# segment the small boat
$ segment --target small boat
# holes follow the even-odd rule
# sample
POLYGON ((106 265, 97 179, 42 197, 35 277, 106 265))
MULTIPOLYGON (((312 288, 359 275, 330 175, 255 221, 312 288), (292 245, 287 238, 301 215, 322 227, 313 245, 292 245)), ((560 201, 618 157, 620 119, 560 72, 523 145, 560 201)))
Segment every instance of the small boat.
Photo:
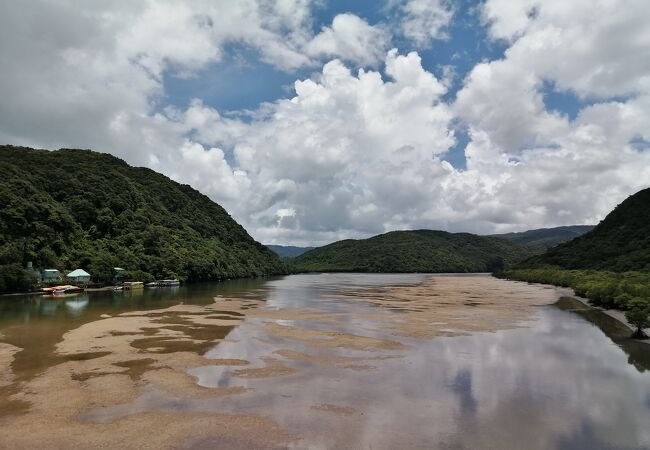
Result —
POLYGON ((61 286, 56 286, 49 288, 42 288, 44 295, 55 296, 60 296, 72 294, 76 294, 80 293, 84 291, 84 289, 80 287, 71 285, 59 285, 61 286))
POLYGON ((121 286, 123 290, 131 290, 140 289, 144 288, 144 283, 139 281, 135 281, 137 282, 124 282, 121 286))
POLYGON ((69 294, 80 293, 84 291, 84 289, 76 286, 68 286, 64 288, 56 290, 53 291, 54 295, 61 294, 69 294))
POLYGON ((41 292, 44 294, 52 294, 52 292, 59 290, 64 289, 68 287, 71 287, 71 285, 60 285, 56 286, 41 288, 41 292))
POLYGON ((180 285, 180 281, 176 279, 164 279, 162 280, 157 280, 146 284, 147 287, 169 287, 178 286, 180 285))

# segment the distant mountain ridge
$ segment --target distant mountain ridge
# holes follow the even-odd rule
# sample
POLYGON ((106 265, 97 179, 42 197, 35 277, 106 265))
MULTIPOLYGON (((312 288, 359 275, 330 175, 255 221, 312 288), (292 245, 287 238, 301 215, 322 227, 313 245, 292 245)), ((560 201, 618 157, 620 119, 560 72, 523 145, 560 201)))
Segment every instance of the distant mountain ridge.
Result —
POLYGON ((596 226, 592 225, 575 225, 573 226, 563 226, 551 228, 545 228, 529 230, 521 232, 517 232, 501 234, 494 234, 490 236, 506 239, 519 244, 527 246, 540 253, 559 244, 572 240, 592 230, 596 226))
POLYGON ((533 268, 547 266, 554 266, 566 269, 592 269, 619 272, 639 270, 650 271, 650 187, 630 196, 620 204, 601 221, 597 226, 587 233, 575 239, 552 248, 544 254, 529 259, 521 264, 521 268, 533 268))
POLYGON ((279 256, 283 258, 293 258, 313 249, 317 247, 306 247, 292 246, 274 245, 269 244, 265 245, 279 256))
POLYGON ((431 230, 415 230, 413 231, 395 231, 360 240, 343 240, 309 251, 293 259, 293 270, 301 271, 392 272, 491 272, 514 264, 532 255, 533 250, 501 238, 463 233, 453 233, 431 230))
POLYGON ((29 260, 38 268, 85 269, 96 279, 111 279, 113 267, 124 267, 135 278, 142 280, 154 278, 173 277, 191 281, 220 279, 282 273, 286 271, 286 265, 270 250, 256 241, 220 206, 189 186, 180 184, 150 169, 132 167, 114 156, 87 150, 66 149, 51 151, 0 145, 0 287, 0 291, 10 289, 6 282, 29 260))

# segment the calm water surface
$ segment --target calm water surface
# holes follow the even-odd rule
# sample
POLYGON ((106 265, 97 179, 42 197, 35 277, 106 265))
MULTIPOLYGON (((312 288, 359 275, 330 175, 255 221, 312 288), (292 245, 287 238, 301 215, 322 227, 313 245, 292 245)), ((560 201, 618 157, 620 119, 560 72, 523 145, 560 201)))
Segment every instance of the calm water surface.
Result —
MULTIPOLYGON (((210 387, 244 386, 251 389, 246 394, 214 398, 184 399, 156 389, 146 389, 133 402, 89 411, 85 420, 104 421, 148 411, 247 413, 265 415, 303 438, 298 447, 498 449, 650 449, 650 345, 625 340, 626 331, 615 321, 597 311, 575 311, 577 304, 565 299, 559 305, 539 306, 526 327, 487 333, 427 339, 399 338, 408 347, 382 355, 396 358, 365 362, 355 369, 305 360, 283 361, 287 365, 301 370, 289 375, 250 379, 232 376, 232 367, 208 366, 190 369, 200 385, 210 387), (333 411, 317 405, 340 405, 333 411)), ((91 293, 64 300, 30 297, 3 298, 0 302, 0 340, 24 349, 16 354, 12 369, 20 381, 35 376, 58 361, 53 348, 66 332, 108 314, 167 307, 181 303, 203 305, 211 303, 216 295, 262 299, 267 308, 277 309, 313 307, 331 313, 358 311, 358 316, 348 315, 334 323, 288 320, 280 323, 292 326, 363 334, 384 339, 391 336, 363 313, 400 314, 335 294, 341 290, 386 285, 413 285, 428 275, 323 274, 291 276, 282 278, 211 283, 127 293, 91 293)), ((367 352, 342 348, 317 350, 304 343, 268 334, 262 318, 248 318, 231 330, 226 340, 207 352, 209 358, 235 358, 249 360, 254 367, 264 366, 259 360, 282 348, 318 355, 349 357, 367 356, 367 352)))

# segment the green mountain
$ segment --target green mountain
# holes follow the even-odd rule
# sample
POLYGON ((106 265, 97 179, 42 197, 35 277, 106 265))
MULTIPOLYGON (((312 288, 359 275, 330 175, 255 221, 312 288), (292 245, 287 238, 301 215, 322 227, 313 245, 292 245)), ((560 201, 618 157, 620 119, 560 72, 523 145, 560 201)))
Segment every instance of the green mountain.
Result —
POLYGON ((294 246, 272 245, 266 245, 267 247, 279 256, 283 258, 293 258, 302 254, 315 248, 316 247, 302 247, 294 246))
POLYGON ((650 188, 641 191, 629 197, 619 205, 599 224, 591 231, 573 240, 560 245, 551 249, 546 253, 532 258, 521 264, 521 268, 533 268, 547 266, 555 266, 565 269, 593 269, 620 272, 636 270, 650 271, 650 188))
POLYGON ((530 247, 536 252, 541 253, 552 247, 556 246, 561 243, 569 241, 578 237, 592 230, 595 226, 591 225, 577 225, 575 226, 564 226, 552 228, 546 228, 530 230, 522 232, 518 232, 492 235, 493 237, 497 237, 509 240, 516 243, 530 247))
POLYGON ((530 249, 499 238, 462 233, 450 233, 442 231, 418 230, 414 231, 396 231, 361 240, 342 240, 310 251, 298 256, 293 261, 295 271, 343 271, 366 272, 482 272, 495 271, 518 262, 533 254, 530 249))
POLYGON ((110 155, 84 150, 63 149, 58 152, 8 146, 0 146, 0 285, 0 291, 14 289, 10 284, 27 261, 32 261, 36 268, 85 269, 97 280, 111 279, 113 267, 124 267, 133 278, 144 280, 163 277, 176 277, 190 281, 256 276, 284 272, 285 266, 273 252, 250 237, 244 228, 235 222, 222 207, 189 186, 177 183, 149 169, 131 167, 121 160, 110 155))

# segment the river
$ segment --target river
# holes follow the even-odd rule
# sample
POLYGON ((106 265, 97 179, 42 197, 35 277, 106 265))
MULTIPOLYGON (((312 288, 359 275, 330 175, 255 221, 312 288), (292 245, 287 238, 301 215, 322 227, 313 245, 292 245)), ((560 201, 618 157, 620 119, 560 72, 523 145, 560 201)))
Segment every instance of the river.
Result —
POLYGON ((615 320, 568 298, 564 289, 495 279, 487 275, 370 274, 313 274, 267 279, 230 281, 126 292, 95 292, 64 299, 37 297, 7 297, 0 300, 0 448, 189 448, 530 449, 650 449, 650 345, 626 339, 627 330, 615 320))

